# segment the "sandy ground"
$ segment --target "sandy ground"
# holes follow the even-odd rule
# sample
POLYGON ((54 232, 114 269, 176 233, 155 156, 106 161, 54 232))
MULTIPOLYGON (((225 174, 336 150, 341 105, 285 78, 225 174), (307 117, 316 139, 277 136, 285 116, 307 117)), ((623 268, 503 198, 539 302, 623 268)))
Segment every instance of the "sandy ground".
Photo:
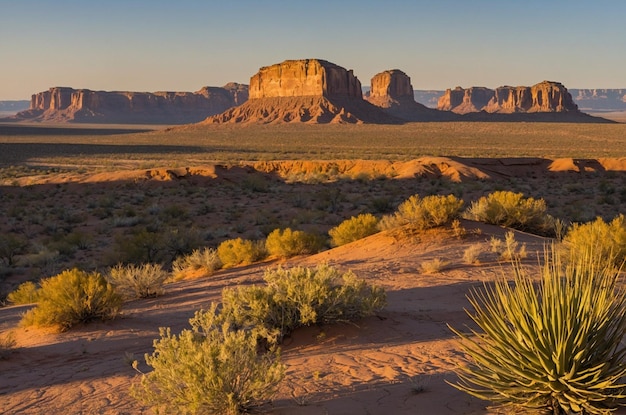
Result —
MULTIPOLYGON (((291 259, 282 266, 315 265, 324 261, 343 270, 352 270, 361 278, 385 288, 389 305, 378 315, 353 324, 308 327, 297 331, 283 344, 283 359, 287 366, 287 374, 275 399, 260 409, 269 414, 486 414, 504 413, 451 387, 446 381, 455 382, 453 370, 461 354, 457 342, 447 325, 461 328, 470 322, 463 308, 470 307, 465 297, 471 287, 479 287, 507 270, 508 264, 499 262, 488 246, 492 235, 503 239, 506 229, 472 222, 463 222, 468 232, 462 239, 441 231, 407 237, 383 233, 312 256, 291 259), (483 246, 479 264, 467 265, 462 259, 464 250, 473 243, 483 246), (443 257, 449 262, 441 272, 434 274, 420 272, 421 263, 443 257)), ((142 414, 151 412, 129 396, 128 389, 138 376, 128 362, 152 351, 152 342, 158 335, 158 327, 171 327, 173 331, 180 331, 195 311, 218 299, 222 287, 260 281, 265 268, 277 263, 264 263, 220 272, 212 276, 169 284, 165 295, 156 299, 139 300, 126 304, 122 316, 112 322, 91 324, 65 333, 54 333, 41 330, 17 328, 20 315, 27 306, 0 308, 0 329, 3 333, 12 332, 18 343, 6 360, 0 361, 0 412, 4 414, 142 414)), ((531 268, 537 261, 536 252, 542 251, 546 239, 517 232, 516 237, 520 243, 526 243, 529 255, 526 261, 531 268)))

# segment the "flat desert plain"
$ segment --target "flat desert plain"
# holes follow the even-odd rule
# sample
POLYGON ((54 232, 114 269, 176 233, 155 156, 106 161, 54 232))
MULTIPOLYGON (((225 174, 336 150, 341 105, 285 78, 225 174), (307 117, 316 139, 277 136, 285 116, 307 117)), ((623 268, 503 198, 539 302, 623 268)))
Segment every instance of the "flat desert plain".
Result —
MULTIPOLYGON (((34 126, 25 131, 13 126, 0 128, 1 232, 28 241, 20 252, 2 262, 1 281, 3 297, 23 281, 47 277, 71 267, 103 270, 117 263, 157 261, 169 267, 176 256, 197 246, 215 247, 223 240, 239 237, 260 240, 274 229, 287 227, 325 234, 330 228, 359 213, 388 214, 411 195, 454 194, 469 204, 494 190, 510 190, 546 200, 549 213, 567 223, 620 215, 626 202, 626 126, 620 125, 477 123, 430 123, 401 126, 303 126, 189 127, 140 133, 97 127, 75 129, 34 126), (148 234, 157 250, 136 249, 148 234)), ((258 409, 266 414, 507 414, 512 410, 493 407, 450 386, 463 354, 449 326, 462 330, 472 324, 464 309, 471 307, 465 295, 503 275, 511 275, 510 265, 489 249, 493 238, 504 239, 508 229, 462 219, 462 233, 447 228, 418 232, 386 231, 318 254, 282 260, 274 259, 168 283, 163 296, 127 302, 117 320, 80 326, 64 333, 19 327, 20 315, 32 305, 0 307, 0 337, 11 336, 16 342, 0 362, 0 412, 10 414, 70 413, 75 414, 151 414, 151 410, 130 397, 128 389, 139 376, 130 363, 139 359, 141 370, 148 371, 142 356, 151 352, 160 327, 170 327, 174 333, 186 328, 195 311, 219 300, 222 288, 244 284, 260 284, 267 267, 330 264, 386 289, 388 305, 376 315, 351 324, 313 326, 296 330, 282 344, 282 357, 288 371, 275 398, 258 409), (470 246, 478 251, 478 261, 468 262, 463 256, 470 246), (437 271, 425 271, 435 259, 443 264, 437 271)), ((525 267, 538 274, 541 253, 550 238, 514 231, 517 242, 526 245, 525 267)))

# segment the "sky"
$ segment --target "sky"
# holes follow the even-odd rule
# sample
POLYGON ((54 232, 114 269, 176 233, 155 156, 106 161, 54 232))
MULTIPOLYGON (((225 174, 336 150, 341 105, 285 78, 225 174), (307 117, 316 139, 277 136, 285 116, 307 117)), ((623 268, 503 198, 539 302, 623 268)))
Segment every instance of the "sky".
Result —
POLYGON ((388 69, 400 69, 410 76, 414 89, 438 89, 477 86, 532 85, 544 80, 559 81, 569 88, 626 88, 626 1, 620 0, 332 0, 223 0, 219 1, 163 0, 0 0, 0 100, 22 100, 56 85, 96 90, 163 91, 196 91, 205 86, 221 86, 229 82, 247 83, 259 68, 291 59, 320 58, 352 70, 365 87, 375 74, 388 69))

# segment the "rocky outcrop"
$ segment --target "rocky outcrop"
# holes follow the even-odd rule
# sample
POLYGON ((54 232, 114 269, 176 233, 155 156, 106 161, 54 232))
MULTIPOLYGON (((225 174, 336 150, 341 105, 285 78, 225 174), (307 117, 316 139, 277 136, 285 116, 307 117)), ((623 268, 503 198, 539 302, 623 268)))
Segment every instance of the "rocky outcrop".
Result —
POLYGON ((580 109, 594 111, 626 111, 626 89, 569 89, 573 99, 580 109))
POLYGON ((181 124, 197 122, 211 115, 216 114, 247 100, 247 85, 231 83, 223 87, 204 87, 196 92, 122 92, 96 91, 85 89, 75 89, 67 87, 55 87, 32 96, 30 109, 19 113, 14 117, 36 121, 59 122, 129 123, 181 124))
POLYGON ((302 60, 288 60, 281 63, 261 68, 250 80, 250 99, 282 97, 316 96, 362 98, 361 86, 360 82, 354 75, 352 70, 348 70, 327 61, 316 59, 306 59, 302 60))
POLYGON ((517 87, 505 86, 493 90, 482 87, 474 87, 466 89, 457 86, 454 90, 448 89, 439 100, 438 109, 463 114, 484 111, 490 113, 501 113, 505 114, 520 113, 578 112, 578 108, 568 91, 562 84, 557 82, 544 81, 531 87, 521 86, 517 87))
POLYGON ((402 121, 385 113, 379 108, 369 103, 363 99, 360 82, 352 72, 330 62, 317 59, 306 59, 302 60, 288 60, 281 63, 261 68, 250 80, 249 99, 244 104, 208 118, 204 123, 294 123, 401 123, 402 121))
POLYGON ((443 111, 451 111, 460 114, 464 114, 472 112, 478 112, 484 109, 494 96, 494 91, 490 89, 482 87, 473 87, 466 89, 457 86, 454 90, 448 89, 445 93, 439 100, 437 108, 443 111))
POLYGON ((410 77, 402 71, 397 69, 392 69, 376 74, 371 80, 371 85, 367 99, 371 103, 381 108, 387 113, 398 118, 408 121, 436 121, 451 120, 456 118, 449 113, 430 109, 423 105, 416 102, 414 98, 414 93, 410 77))

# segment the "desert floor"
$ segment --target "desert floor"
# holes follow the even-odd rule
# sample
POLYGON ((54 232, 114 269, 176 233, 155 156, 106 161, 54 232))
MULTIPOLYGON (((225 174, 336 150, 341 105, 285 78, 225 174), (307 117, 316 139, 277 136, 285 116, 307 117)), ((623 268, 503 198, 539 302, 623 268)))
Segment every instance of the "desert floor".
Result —
MULTIPOLYGON (((4 296, 21 282, 52 275, 72 266, 99 270, 122 261, 143 261, 152 258, 168 267, 179 252, 194 246, 215 246, 223 240, 236 237, 261 239, 275 228, 289 227, 322 233, 352 216, 366 211, 380 216, 392 212, 409 195, 454 194, 468 204, 495 190, 510 190, 546 200, 549 213, 569 223, 603 217, 608 220, 623 212, 626 201, 626 158, 614 150, 609 158, 539 157, 418 157, 391 159, 258 160, 216 163, 203 159, 197 164, 188 156, 171 164, 163 164, 167 149, 160 148, 155 159, 146 158, 144 146, 140 157, 104 144, 107 160, 95 160, 66 142, 67 155, 56 153, 59 142, 45 145, 32 138, 1 136, 4 146, 0 208, 3 219, 0 232, 25 238, 29 243, 10 266, 3 262, 0 272, 0 293, 4 296), (146 234, 161 248, 153 252, 131 249, 146 234), (34 158, 27 157, 29 147, 34 149, 34 158), (118 159, 108 155, 120 150, 118 159)), ((20 316, 29 306, 0 307, 0 337, 12 335, 16 346, 0 362, 0 414, 132 414, 153 413, 129 396, 128 388, 139 376, 129 362, 151 352, 159 327, 171 327, 174 332, 184 329, 194 312, 218 300, 224 286, 260 283, 266 267, 328 263, 385 288, 389 305, 377 315, 354 324, 309 327, 295 331, 282 345, 283 360, 287 365, 287 375, 277 396, 259 410, 271 414, 508 414, 449 386, 462 354, 449 326, 462 329, 469 324, 467 293, 509 273, 509 264, 490 251, 491 237, 503 239, 507 229, 464 220, 465 235, 459 236, 446 229, 410 234, 383 232, 347 245, 281 262, 273 260, 167 284, 165 296, 126 303, 121 316, 112 322, 90 324, 62 333, 18 327, 20 316), (479 263, 467 264, 462 256, 474 244, 480 247, 479 263), (424 273, 421 265, 440 258, 446 265, 438 273, 424 273)), ((537 270, 538 258, 549 238, 515 231, 516 241, 526 244, 529 255, 523 262, 532 272, 537 270)))

